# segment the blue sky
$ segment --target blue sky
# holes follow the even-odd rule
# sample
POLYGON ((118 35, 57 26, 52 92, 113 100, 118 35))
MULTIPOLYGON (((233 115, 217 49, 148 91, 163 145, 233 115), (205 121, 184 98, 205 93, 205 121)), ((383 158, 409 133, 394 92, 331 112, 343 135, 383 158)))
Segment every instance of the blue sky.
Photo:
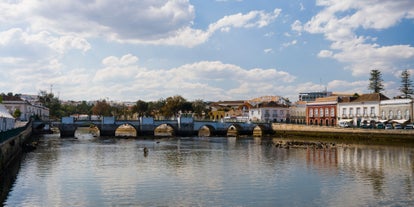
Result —
POLYGON ((63 100, 91 100, 106 99, 124 101, 144 100, 149 101, 180 95, 189 100, 202 99, 208 101, 249 99, 266 95, 281 95, 296 102, 299 92, 320 91, 326 88, 330 91, 345 93, 369 93, 367 89, 370 69, 379 69, 383 75, 386 96, 392 97, 399 95, 400 77, 401 71, 407 69, 414 75, 414 5, 412 0, 319 0, 315 1, 245 0, 145 0, 141 1, 79 0, 17 0, 0 2, 0 28, 0 91, 27 94, 38 94, 40 90, 49 90, 53 85, 53 93, 63 100))

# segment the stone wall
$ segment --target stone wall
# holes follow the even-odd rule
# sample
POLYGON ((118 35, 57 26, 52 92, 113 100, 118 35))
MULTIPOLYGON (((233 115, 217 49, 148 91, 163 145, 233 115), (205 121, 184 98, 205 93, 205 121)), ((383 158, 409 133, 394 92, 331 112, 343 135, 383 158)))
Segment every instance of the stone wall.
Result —
POLYGON ((0 144, 0 173, 1 173, 8 167, 11 162, 21 155, 23 148, 26 144, 32 132, 32 127, 28 126, 23 132, 18 135, 7 140, 0 144))
POLYGON ((305 125, 288 124, 278 123, 274 123, 272 124, 272 128, 277 134, 277 132, 286 131, 299 131, 320 132, 330 132, 355 133, 364 134, 362 133, 373 134, 377 133, 380 134, 395 134, 414 135, 414 130, 398 130, 372 129, 352 128, 330 127, 325 126, 305 125))

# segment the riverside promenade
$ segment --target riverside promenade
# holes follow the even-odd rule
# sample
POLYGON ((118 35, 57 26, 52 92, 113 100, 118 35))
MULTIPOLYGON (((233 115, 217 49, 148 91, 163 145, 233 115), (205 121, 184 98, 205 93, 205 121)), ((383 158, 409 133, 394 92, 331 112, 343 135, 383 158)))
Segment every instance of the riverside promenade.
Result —
POLYGON ((410 142, 414 143, 414 130, 397 129, 384 130, 386 129, 374 129, 352 128, 331 127, 323 126, 316 126, 289 124, 277 123, 273 123, 272 128, 275 132, 275 136, 286 137, 316 138, 323 138, 343 140, 356 141, 371 141, 410 142))

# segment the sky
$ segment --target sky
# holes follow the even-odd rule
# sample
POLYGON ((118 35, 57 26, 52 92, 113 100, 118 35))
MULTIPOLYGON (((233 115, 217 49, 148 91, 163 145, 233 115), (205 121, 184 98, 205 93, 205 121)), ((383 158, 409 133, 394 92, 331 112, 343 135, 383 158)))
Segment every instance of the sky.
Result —
POLYGON ((282 96, 297 101, 299 93, 325 90, 343 93, 371 93, 368 89, 370 71, 375 69, 381 71, 385 87, 383 93, 391 98, 400 94, 402 70, 408 70, 414 80, 414 0, 288 0, 142 0, 138 1, 124 0, 2 0, 0 6, 0 92, 8 93, 37 94, 41 91, 53 92, 61 100, 84 100, 153 101, 179 95, 190 101, 201 99, 207 101, 246 100, 262 96, 282 96))

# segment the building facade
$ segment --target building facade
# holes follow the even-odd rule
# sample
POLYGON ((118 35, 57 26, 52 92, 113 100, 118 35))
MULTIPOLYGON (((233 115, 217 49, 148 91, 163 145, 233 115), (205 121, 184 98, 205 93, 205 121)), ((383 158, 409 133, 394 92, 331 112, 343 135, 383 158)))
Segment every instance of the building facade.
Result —
POLYGON ((388 100, 389 98, 380 93, 375 93, 371 94, 363 94, 359 96, 347 97, 342 97, 338 105, 338 121, 346 121, 350 123, 355 126, 359 126, 363 125, 374 124, 382 119, 380 115, 380 102, 384 100, 388 100))
POLYGON ((380 114, 380 118, 389 122, 397 122, 402 124, 408 122, 413 122, 413 100, 411 99, 394 99, 392 100, 385 100, 381 101, 379 105, 380 109, 379 108, 380 114))
POLYGON ((270 102, 266 102, 258 104, 250 108, 249 115, 249 119, 252 121, 277 122, 286 122, 287 116, 289 113, 289 107, 286 105, 282 105, 272 101, 270 102))
POLYGON ((20 111, 20 115, 17 119, 21 121, 29 121, 29 119, 33 116, 38 116, 40 119, 47 120, 49 119, 49 109, 41 105, 33 104, 26 100, 24 100, 18 96, 3 96, 2 99, 2 103, 8 110, 10 114, 14 114, 17 110, 20 111))
POLYGON ((328 97, 332 95, 332 92, 324 91, 320 92, 309 92, 299 93, 299 101, 312 102, 316 100, 318 98, 328 97))
POLYGON ((287 121, 288 123, 297 124, 306 124, 306 102, 302 101, 298 101, 291 106, 289 108, 289 113, 287 117, 287 121))
POLYGON ((331 96, 329 97, 321 98, 317 98, 314 102, 308 103, 306 105, 306 113, 307 115, 306 120, 306 124, 309 125, 330 126, 335 126, 337 122, 337 111, 338 97, 336 96, 331 96))

